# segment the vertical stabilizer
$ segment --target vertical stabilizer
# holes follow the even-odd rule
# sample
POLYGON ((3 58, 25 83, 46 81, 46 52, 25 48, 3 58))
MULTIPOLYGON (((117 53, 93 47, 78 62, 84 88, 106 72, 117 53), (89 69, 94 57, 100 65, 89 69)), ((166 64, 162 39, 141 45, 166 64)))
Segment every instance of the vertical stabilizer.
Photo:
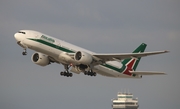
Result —
MULTIPOLYGON (((130 59, 126 59, 122 61, 122 64, 135 71, 139 63, 141 58, 132 58, 130 59)), ((133 53, 137 53, 144 52, 147 45, 144 43, 142 43, 139 47, 134 50, 133 53)))

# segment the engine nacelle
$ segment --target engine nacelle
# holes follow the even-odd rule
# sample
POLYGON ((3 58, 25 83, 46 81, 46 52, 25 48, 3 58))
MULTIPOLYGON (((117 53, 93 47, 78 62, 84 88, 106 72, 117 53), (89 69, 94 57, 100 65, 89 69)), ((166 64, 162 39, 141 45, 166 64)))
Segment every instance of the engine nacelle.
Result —
POLYGON ((81 64, 88 65, 90 65, 92 63, 93 59, 91 55, 85 52, 79 51, 77 52, 76 53, 74 57, 75 60, 81 64))
POLYGON ((41 66, 45 66, 50 64, 50 61, 47 55, 40 53, 34 53, 31 58, 32 61, 36 64, 41 66))

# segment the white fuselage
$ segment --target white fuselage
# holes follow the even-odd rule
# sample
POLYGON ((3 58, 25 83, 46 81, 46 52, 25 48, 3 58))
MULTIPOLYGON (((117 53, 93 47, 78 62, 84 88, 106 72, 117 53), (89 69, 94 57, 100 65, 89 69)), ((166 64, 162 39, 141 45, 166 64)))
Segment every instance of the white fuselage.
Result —
MULTIPOLYGON (((26 33, 24 34, 20 32, 16 33, 14 36, 17 41, 20 41, 21 46, 24 48, 28 48, 38 52, 42 53, 51 57, 57 61, 59 61, 56 63, 69 64, 75 64, 77 63, 72 61, 70 62, 66 61, 66 59, 59 58, 59 56, 61 53, 65 53, 66 51, 70 53, 75 53, 78 51, 82 51, 86 52, 90 54, 94 54, 94 52, 84 49, 66 42, 50 36, 36 31, 28 30, 24 30, 22 31, 26 33), (41 37, 44 36, 46 37, 41 37)), ((126 75, 122 73, 104 66, 100 64, 101 65, 95 65, 93 68, 93 70, 99 74, 106 76, 115 77, 132 78, 141 78, 137 75, 138 76, 132 76, 126 75)), ((121 68, 122 66, 123 65, 119 62, 115 61, 108 61, 110 62, 105 62, 112 66, 116 68, 121 68)))

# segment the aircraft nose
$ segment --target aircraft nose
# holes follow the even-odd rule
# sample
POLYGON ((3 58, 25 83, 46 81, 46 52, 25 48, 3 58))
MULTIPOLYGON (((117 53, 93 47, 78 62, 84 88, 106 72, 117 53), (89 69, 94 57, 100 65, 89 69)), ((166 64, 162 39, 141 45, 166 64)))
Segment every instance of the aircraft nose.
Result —
POLYGON ((20 39, 18 33, 15 33, 14 36, 17 41, 21 40, 20 39))

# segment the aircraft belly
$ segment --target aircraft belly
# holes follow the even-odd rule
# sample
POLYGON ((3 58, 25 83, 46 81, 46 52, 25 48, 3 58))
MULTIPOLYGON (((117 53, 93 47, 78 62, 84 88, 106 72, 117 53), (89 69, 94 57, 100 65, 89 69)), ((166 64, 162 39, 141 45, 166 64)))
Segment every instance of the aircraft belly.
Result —
POLYGON ((97 71, 95 72, 101 75, 110 77, 119 78, 134 78, 132 76, 126 75, 111 69, 105 67, 100 65, 94 67, 94 71, 97 71))
POLYGON ((102 67, 100 66, 102 65, 96 65, 98 66, 94 66, 94 71, 99 74, 105 76, 112 77, 116 77, 116 75, 111 71, 106 68, 102 67))

